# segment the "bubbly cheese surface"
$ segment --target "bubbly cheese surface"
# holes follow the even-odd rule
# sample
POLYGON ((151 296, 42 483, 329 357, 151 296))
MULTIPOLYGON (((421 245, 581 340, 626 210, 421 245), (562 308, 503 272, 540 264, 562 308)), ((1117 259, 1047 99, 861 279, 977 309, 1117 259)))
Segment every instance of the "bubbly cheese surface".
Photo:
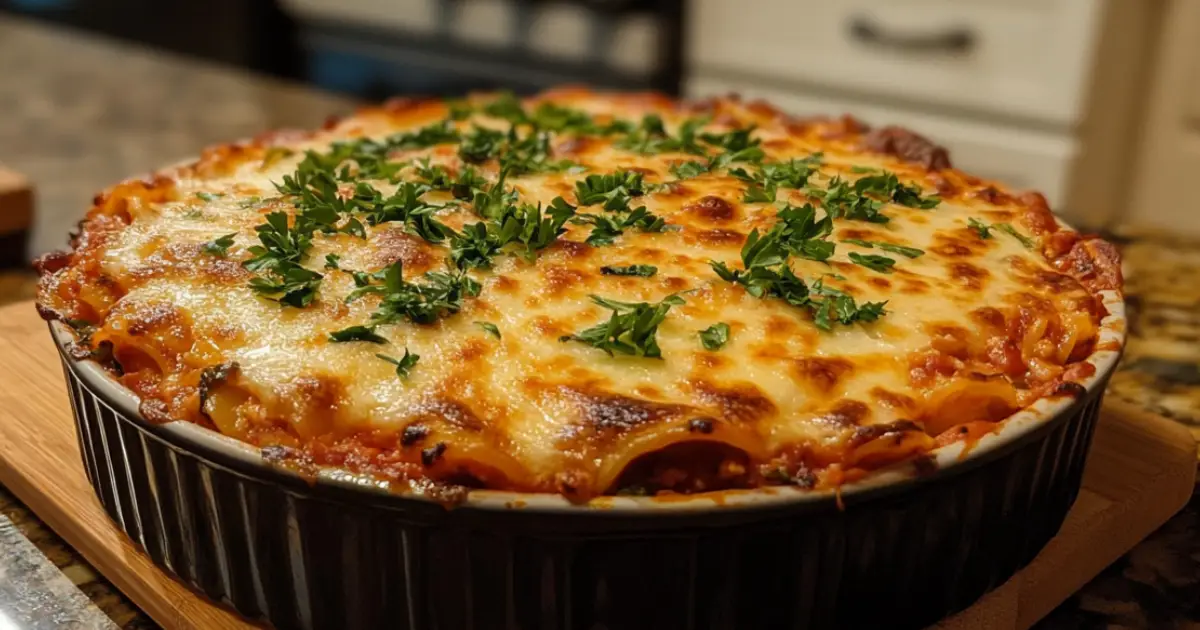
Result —
POLYGON ((979 438, 1020 408, 1086 377, 1103 310, 1097 291, 1120 288, 1111 246, 1059 227, 1039 194, 1018 194, 950 168, 943 151, 918 136, 899 129, 869 130, 851 119, 796 120, 765 106, 728 99, 683 104, 660 97, 559 90, 523 101, 524 115, 494 107, 496 95, 481 95, 450 107, 441 101, 400 101, 372 108, 312 132, 270 134, 251 142, 211 148, 195 163, 117 185, 99 197, 70 253, 43 263, 42 308, 78 327, 89 354, 107 362, 142 399, 144 416, 201 423, 295 461, 362 472, 415 487, 427 482, 564 494, 579 499, 612 492, 692 492, 773 484, 826 487, 957 440, 979 438), (283 281, 283 276, 252 264, 268 214, 283 213, 294 231, 312 204, 286 188, 315 158, 322 158, 344 206, 367 186, 384 199, 414 183, 446 238, 430 238, 410 220, 370 220, 378 206, 360 202, 311 235, 294 263, 312 276, 299 306, 253 283, 283 281), (491 252, 489 266, 454 265, 450 254, 476 223, 498 234, 502 227, 483 213, 479 196, 495 188, 511 145, 543 131, 553 171, 505 173, 502 189, 517 195, 509 204, 542 204, 544 221, 556 198, 575 213, 540 250, 512 241, 491 252), (796 242, 781 248, 781 263, 755 267, 794 275, 809 292, 811 303, 720 276, 714 262, 745 279, 747 238, 769 236, 783 221, 779 212, 808 207, 817 221, 833 213, 831 232, 811 238, 833 254, 821 261, 796 242), (428 271, 474 286, 427 322, 379 317, 389 267, 411 285, 429 286, 428 271), (577 338, 615 314, 591 296, 651 309, 666 299, 674 303, 650 335, 658 349, 634 340, 632 354, 577 338), (876 215, 848 216, 826 197, 829 187, 892 174, 918 201, 883 192, 855 192, 876 215), (622 209, 580 203, 577 181, 609 173, 641 179, 622 209), (797 159, 812 167, 804 186, 775 185, 774 202, 748 191, 763 168, 797 159), (355 159, 330 163, 338 145, 367 139, 380 144, 391 177, 374 177, 355 159), (640 207, 664 222, 660 229, 631 224, 603 244, 584 213, 620 222, 640 207), (436 190, 420 172, 438 165, 453 179, 472 168, 482 179, 469 190, 436 190), (463 147, 478 127, 503 132, 493 155, 467 155, 463 147), (395 139, 432 126, 458 136, 424 146, 395 139), (741 129, 760 157, 721 163, 740 142, 728 135, 741 129), (701 331, 728 326, 727 342, 705 344, 701 331), (338 332, 365 326, 371 339, 335 341, 338 332), (613 267, 652 266, 640 275, 613 275, 613 267), (395 362, 407 354, 420 357, 399 372, 395 362), (697 136, 677 147, 689 123, 697 136), (377 288, 348 300, 362 286, 377 288))

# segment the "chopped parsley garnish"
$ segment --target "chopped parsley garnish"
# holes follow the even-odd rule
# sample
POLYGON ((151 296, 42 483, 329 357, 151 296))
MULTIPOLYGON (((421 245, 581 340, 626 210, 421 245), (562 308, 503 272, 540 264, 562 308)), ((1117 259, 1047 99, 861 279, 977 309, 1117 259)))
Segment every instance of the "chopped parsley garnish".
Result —
POLYGON ((642 174, 634 171, 622 170, 606 174, 594 174, 576 182, 576 198, 581 207, 603 203, 604 210, 613 211, 628 211, 632 197, 641 196, 645 191, 642 174))
POLYGON ((665 231, 667 227, 664 219, 649 212, 644 205, 630 212, 618 215, 601 215, 586 213, 578 213, 571 219, 571 223, 592 225, 593 229, 585 242, 594 246, 600 246, 612 244, 616 237, 621 235, 626 228, 635 227, 641 231, 653 233, 665 231))
POLYGON ((991 227, 1002 231, 1018 240, 1026 249, 1032 249, 1036 246, 1034 240, 1020 233, 1009 223, 998 223, 991 226, 991 227))
POLYGON ((504 145, 506 135, 501 131, 475 126, 472 132, 464 137, 459 147, 458 154, 464 161, 475 163, 481 163, 499 155, 504 145))
POLYGON ((615 276, 653 277, 659 269, 654 265, 634 264, 626 266, 602 266, 600 269, 602 275, 615 276))
POLYGON ((618 148, 645 154, 652 154, 668 152, 681 152, 699 155, 707 155, 707 150, 697 140, 697 131, 708 123, 709 118, 695 118, 686 120, 680 125, 677 136, 669 135, 660 116, 653 114, 646 114, 637 129, 633 130, 614 144, 618 148))
POLYGON ((668 170, 679 180, 690 179, 706 173, 710 172, 710 168, 708 164, 698 161, 687 161, 672 163, 668 170))
POLYGON ((403 320, 418 324, 429 324, 442 317, 458 313, 465 298, 478 296, 481 288, 478 282, 462 273, 428 272, 423 275, 425 282, 420 284, 404 280, 402 262, 398 261, 380 272, 372 274, 353 274, 359 287, 347 297, 347 302, 369 293, 382 295, 380 303, 371 318, 371 325, 393 323, 403 320))
POLYGON ((202 248, 203 252, 207 254, 219 257, 224 257, 228 254, 228 249, 232 246, 237 233, 230 233, 205 243, 202 248))
POLYGON ((700 339, 704 348, 711 351, 714 351, 719 349, 728 342, 730 334, 730 326, 723 322, 719 322, 699 332, 700 339))
POLYGON ((194 195, 201 200, 207 202, 211 202, 225 195, 222 193, 198 192, 194 195))
POLYGON ((403 379, 409 378, 411 371, 421 357, 414 353, 410 353, 406 347, 404 354, 399 360, 383 354, 376 354, 375 356, 395 366, 397 376, 403 379))
POLYGON ((560 341, 577 341, 603 350, 610 355, 621 354, 651 358, 661 358, 661 351, 657 342, 656 335, 659 325, 663 322, 672 306, 684 304, 684 300, 674 293, 656 304, 620 302, 595 295, 590 296, 594 303, 612 311, 609 320, 576 334, 560 337, 560 341))
POLYGON ((506 245, 516 243, 524 246, 523 256, 531 262, 537 251, 548 247, 563 233, 566 221, 575 215, 575 208, 566 203, 561 197, 556 197, 544 213, 541 203, 536 206, 526 204, 504 206, 501 215, 493 219, 466 225, 461 233, 452 233, 451 260, 459 269, 490 267, 492 258, 506 245))
POLYGON ((875 223, 886 223, 891 219, 881 213, 883 203, 864 195, 860 195, 850 183, 837 176, 833 176, 825 190, 813 189, 807 189, 810 195, 820 200, 828 215, 835 219, 842 218, 865 221, 875 223))
POLYGON ((925 254, 924 250, 916 248, 879 241, 869 241, 857 239, 844 239, 842 242, 856 245, 870 249, 877 247, 885 251, 899 254, 911 258, 916 258, 925 254))
POLYGON ((498 339, 502 337, 500 330, 496 325, 490 322, 482 321, 475 321, 474 324, 489 334, 498 339))
POLYGON ((374 326, 355 325, 347 328, 332 332, 329 337, 330 342, 342 342, 361 341, 379 344, 384 344, 389 343, 387 339, 377 334, 374 326))
POLYGON ((529 173, 558 172, 564 171, 577 166, 574 162, 567 160, 551 160, 550 133, 533 133, 520 140, 514 140, 514 132, 510 132, 509 143, 501 158, 501 168, 509 171, 513 175, 520 175, 529 173))
POLYGON ((990 229, 993 227, 974 218, 969 218, 968 223, 969 227, 975 230, 981 239, 986 239, 991 238, 990 229))
POLYGON ((323 276, 318 273, 299 266, 289 266, 284 270, 278 267, 272 269, 273 273, 271 277, 259 276, 251 279, 249 286, 264 297, 288 306, 299 308, 307 307, 315 297, 323 276))
POLYGON ((775 162, 763 164, 752 173, 743 168, 732 169, 729 174, 749 183, 742 200, 747 203, 769 203, 775 201, 778 187, 801 189, 807 185, 808 179, 821 163, 823 157, 822 153, 815 153, 803 159, 792 159, 786 162, 775 162))
POLYGON ((304 254, 311 245, 311 232, 304 229, 298 219, 294 228, 290 227, 288 215, 279 211, 270 213, 265 216, 266 222, 256 227, 261 245, 251 246, 248 251, 254 256, 242 264, 251 271, 277 270, 286 271, 286 267, 298 266, 304 254))
POLYGON ((324 268, 330 270, 340 270, 340 255, 334 253, 326 254, 324 268))
POLYGON ((755 147, 761 143, 761 139, 751 138, 756 127, 752 125, 747 127, 723 133, 702 133, 699 137, 705 143, 719 147, 727 151, 735 152, 755 147))
POLYGON ((863 177, 855 182, 854 189, 858 194, 863 196, 870 195, 880 200, 893 202, 908 207, 922 209, 932 209, 940 203, 940 199, 936 196, 922 197, 920 188, 914 185, 908 185, 902 184, 894 173, 883 170, 874 174, 863 177))
POLYGON ((782 240, 782 230, 775 229, 763 237, 756 228, 748 237, 741 251, 743 270, 732 270, 723 262, 713 261, 709 263, 720 278, 741 285, 754 297, 776 297, 794 306, 805 308, 812 313, 814 324, 823 330, 830 330, 834 322, 845 324, 873 321, 885 314, 884 303, 867 303, 859 307, 851 296, 837 290, 824 287, 822 279, 814 283, 812 289, 792 271, 787 262, 788 254, 782 240))
POLYGON ((462 100, 455 99, 446 101, 448 112, 448 116, 451 120, 458 121, 466 120, 474 113, 474 109, 469 102, 462 100))
POLYGON ((446 206, 431 204, 420 198, 429 190, 429 186, 404 181, 391 196, 385 198, 380 191, 360 181, 356 187, 353 199, 359 209, 364 213, 368 224, 375 225, 387 222, 396 222, 403 223, 408 231, 431 243, 440 243, 451 234, 451 230, 433 218, 433 214, 446 206))
POLYGON ((828 215, 817 221, 815 208, 809 203, 798 207, 787 205, 776 214, 780 221, 771 232, 778 232, 777 236, 771 236, 779 239, 784 249, 795 255, 812 260, 826 261, 835 252, 835 244, 825 239, 833 232, 832 220, 828 215))
POLYGON ((894 259, 888 257, 876 255, 864 255, 852 251, 849 255, 850 260, 856 264, 881 273, 891 273, 892 268, 896 262, 894 259))
POLYGON ((449 191, 455 198, 465 200, 471 199, 474 190, 486 188, 488 182, 474 167, 467 165, 460 170, 457 176, 453 176, 448 169, 440 165, 431 165, 427 158, 418 161, 414 166, 417 178, 432 190, 449 191))

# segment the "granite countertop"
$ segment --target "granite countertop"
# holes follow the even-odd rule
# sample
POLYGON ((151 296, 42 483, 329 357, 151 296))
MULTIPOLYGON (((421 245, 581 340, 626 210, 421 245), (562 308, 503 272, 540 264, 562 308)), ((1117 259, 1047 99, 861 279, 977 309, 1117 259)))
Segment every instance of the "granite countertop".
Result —
MULTIPOLYGON (((250 135, 275 126, 313 126, 329 115, 351 110, 353 101, 301 87, 79 33, 0 16, 0 155, 0 162, 30 176, 37 187, 38 217, 31 245, 34 254, 56 248, 98 190, 114 181, 196 153, 203 145, 250 135)), ((1185 424, 1200 438, 1200 289, 1193 280, 1200 275, 1200 244, 1143 235, 1119 237, 1127 269, 1131 336, 1121 370, 1113 377, 1109 393, 1185 424)), ((20 627, 127 628, 156 626, 17 500, 0 486, 0 611, 20 627)), ((1195 497, 1179 515, 1104 572, 1039 624, 1040 629, 1200 627, 1200 499, 1195 497)), ((0 292, 0 301, 14 299, 28 289, 0 292)))

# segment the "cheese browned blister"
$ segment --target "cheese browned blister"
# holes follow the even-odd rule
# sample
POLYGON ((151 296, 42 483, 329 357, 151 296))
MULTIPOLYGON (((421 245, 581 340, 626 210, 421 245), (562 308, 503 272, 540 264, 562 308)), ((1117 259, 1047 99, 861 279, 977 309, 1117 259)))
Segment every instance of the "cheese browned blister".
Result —
MULTIPOLYGON (((805 189, 778 188, 775 202, 745 200, 748 182, 729 173, 741 163, 678 180, 670 166, 720 155, 722 148, 701 143, 708 153, 643 153, 619 147, 624 134, 554 133, 551 158, 576 164, 568 170, 506 177, 522 203, 576 202, 577 179, 629 170, 643 175, 646 190, 630 202, 665 220, 663 232, 627 228, 608 245, 586 244, 592 225, 568 222, 559 238, 530 257, 511 245, 493 256, 491 267, 465 270, 480 290, 431 324, 396 320, 372 328, 387 343, 331 341, 333 332, 370 323, 382 296, 375 292, 346 303, 357 283, 349 270, 373 274, 401 260, 404 280, 420 284, 423 273, 446 271, 451 242, 431 243, 401 221, 366 225, 364 235, 316 232, 300 264, 323 277, 307 306, 285 306, 249 286, 262 273, 245 267, 267 213, 282 211, 293 218, 302 202, 276 189, 310 151, 328 154, 331 143, 365 137, 379 139, 441 122, 450 111, 441 101, 398 101, 371 108, 311 132, 277 132, 249 142, 211 148, 196 162, 117 185, 98 198, 70 252, 42 260, 41 310, 85 330, 84 345, 121 372, 119 379, 141 397, 146 417, 197 422, 304 463, 341 467, 399 482, 435 482, 586 497, 620 491, 697 491, 775 484, 826 487, 960 439, 976 439, 1040 397, 1071 393, 1070 383, 1087 378, 1103 311, 1098 292, 1121 288, 1112 246, 1059 227, 1038 193, 1019 194, 950 168, 942 150, 898 128, 871 131, 851 119, 797 120, 766 106, 728 98, 685 104, 654 95, 611 95, 567 88, 525 100, 528 112, 544 101, 586 112, 598 124, 658 114, 671 135, 687 120, 705 120, 702 131, 717 134, 750 127, 768 163, 822 154, 805 189), (750 232, 769 233, 781 207, 809 204, 825 216, 819 193, 835 177, 851 182, 883 171, 941 201, 929 210, 885 202, 886 224, 838 217, 828 238, 836 250, 825 262, 791 254, 785 264, 807 284, 840 290, 862 305, 885 302, 877 319, 817 326, 812 311, 771 295, 757 297, 714 272, 712 260, 742 271, 741 251, 750 232), (655 331, 661 358, 614 353, 568 338, 607 320, 612 312, 590 300, 593 295, 633 304, 680 297, 655 331), (706 349, 699 332, 724 322, 731 332, 723 347, 706 349), (650 277, 605 275, 602 266, 656 266, 650 277), (916 258, 845 241, 885 242, 921 251, 916 258), (419 357, 404 379, 379 353, 398 360, 406 351, 419 357), (892 258, 890 271, 852 263, 850 254, 892 258), (233 241, 222 254, 210 244, 230 233, 233 241), (324 267, 329 254, 336 255, 338 269, 324 267)), ((401 167, 394 180, 364 180, 385 197, 414 175, 418 158, 461 174, 459 142, 394 149, 387 158, 401 167)), ((422 200, 444 206, 433 217, 456 232, 481 220, 471 200, 432 190, 422 200)), ((479 95, 471 118, 449 121, 463 135, 476 125, 508 132, 511 123, 480 111, 493 96, 479 95)), ((473 165, 491 185, 500 175, 495 158, 473 165)), ((358 182, 348 181, 339 194, 349 197, 358 182)), ((575 212, 607 213, 595 205, 575 212)))

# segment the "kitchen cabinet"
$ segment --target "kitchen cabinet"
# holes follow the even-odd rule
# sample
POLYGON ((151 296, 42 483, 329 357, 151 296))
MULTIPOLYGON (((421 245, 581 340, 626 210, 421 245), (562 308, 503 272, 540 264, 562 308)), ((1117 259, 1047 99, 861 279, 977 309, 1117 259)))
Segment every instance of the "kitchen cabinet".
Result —
POLYGON ((800 116, 852 114, 872 124, 904 124, 949 148, 955 166, 1018 188, 1041 190, 1061 214, 1087 226, 1103 226, 1124 208, 1129 186, 1120 182, 1132 165, 1131 150, 1155 23, 1157 2, 1138 0, 847 0, 843 1, 697 0, 690 4, 685 32, 686 94, 697 97, 734 92, 748 98, 764 98, 800 116))
POLYGON ((1173 0, 1167 8, 1153 80, 1148 96, 1144 138, 1138 152, 1138 165, 1130 179, 1134 191, 1129 210, 1122 222, 1126 227, 1155 229, 1181 235, 1200 236, 1200 203, 1194 191, 1200 174, 1200 3, 1193 0, 1173 0))

